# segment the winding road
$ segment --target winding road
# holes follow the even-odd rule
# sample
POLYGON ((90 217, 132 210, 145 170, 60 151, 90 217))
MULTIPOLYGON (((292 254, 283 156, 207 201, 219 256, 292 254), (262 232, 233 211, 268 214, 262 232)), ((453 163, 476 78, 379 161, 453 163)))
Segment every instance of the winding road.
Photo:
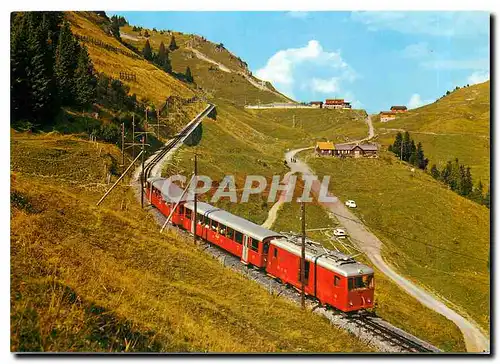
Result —
MULTIPOLYGON (((408 293, 424 305, 448 318, 456 324, 462 332, 466 346, 468 352, 490 352, 489 340, 481 331, 476 323, 465 318, 447 306, 431 293, 413 283, 394 270, 382 257, 381 252, 382 242, 336 197, 335 202, 331 203, 320 203, 327 209, 334 214, 341 224, 357 244, 358 249, 364 252, 372 263, 376 267, 408 293)), ((310 167, 303 161, 296 158, 296 154, 313 147, 301 148, 289 151, 284 156, 291 170, 285 176, 283 183, 287 183, 290 176, 295 173, 306 175, 315 175, 310 167), (295 163, 290 161, 295 157, 295 163)), ((276 219, 277 213, 284 200, 285 193, 281 193, 279 201, 270 209, 268 218, 264 224, 270 228, 276 219)), ((359 141, 370 140, 374 135, 374 129, 369 115, 366 120, 369 128, 369 133, 368 137, 359 141)), ((320 183, 317 179, 312 185, 312 193, 318 196, 320 189, 320 183)), ((329 196, 334 197, 332 194, 328 193, 329 196)))

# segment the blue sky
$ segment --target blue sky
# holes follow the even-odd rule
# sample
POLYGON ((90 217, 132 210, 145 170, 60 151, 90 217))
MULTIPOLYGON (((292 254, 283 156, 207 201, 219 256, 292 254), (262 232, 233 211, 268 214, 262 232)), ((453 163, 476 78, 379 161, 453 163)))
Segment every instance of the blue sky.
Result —
POLYGON ((366 108, 370 113, 385 110, 396 104, 406 105, 411 108, 433 101, 456 86, 481 82, 489 79, 489 14, 483 12, 178 12, 107 12, 125 16, 130 24, 159 29, 168 29, 201 35, 214 42, 222 42, 226 48, 246 61, 255 76, 271 81, 281 91, 299 101, 323 100, 327 98, 340 97, 352 102, 355 107, 366 108))

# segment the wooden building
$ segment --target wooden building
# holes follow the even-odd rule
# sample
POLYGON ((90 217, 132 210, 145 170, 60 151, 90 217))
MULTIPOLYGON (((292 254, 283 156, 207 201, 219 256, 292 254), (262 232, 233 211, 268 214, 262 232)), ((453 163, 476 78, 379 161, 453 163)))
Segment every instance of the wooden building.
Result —
POLYGON ((407 107, 405 106, 391 106, 391 111, 394 112, 399 113, 403 112, 407 112, 407 107))
POLYGON ((320 155, 334 155, 335 145, 332 143, 334 142, 317 142, 317 144, 315 148, 316 153, 320 155))
POLYGON ((334 147, 334 151, 333 155, 340 157, 356 157, 354 158, 363 157, 378 157, 378 149, 377 145, 373 144, 336 144, 334 147))
POLYGON ((322 108, 323 106, 323 102, 321 101, 313 101, 309 103, 311 104, 310 105, 313 107, 318 108, 322 108))

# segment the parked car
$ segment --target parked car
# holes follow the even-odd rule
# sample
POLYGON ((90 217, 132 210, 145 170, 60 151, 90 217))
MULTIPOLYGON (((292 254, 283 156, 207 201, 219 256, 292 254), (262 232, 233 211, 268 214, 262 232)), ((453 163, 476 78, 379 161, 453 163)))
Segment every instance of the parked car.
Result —
POLYGON ((333 232, 334 236, 339 237, 346 237, 347 235, 344 229, 340 228, 335 228, 333 232))
POLYGON ((347 200, 345 203, 346 206, 352 208, 356 208, 357 206, 355 201, 353 200, 347 200))

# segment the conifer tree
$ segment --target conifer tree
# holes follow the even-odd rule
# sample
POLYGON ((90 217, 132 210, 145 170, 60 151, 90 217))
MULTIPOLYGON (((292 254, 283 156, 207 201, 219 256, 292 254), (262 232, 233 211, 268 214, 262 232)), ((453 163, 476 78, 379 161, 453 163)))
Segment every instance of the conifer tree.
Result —
POLYGON ((178 47, 176 43, 175 37, 173 34, 171 40, 169 47, 170 51, 174 51, 174 50, 178 49, 178 47))
POLYGON ((75 87, 76 93, 75 97, 76 104, 80 106, 87 106, 95 100, 96 80, 92 63, 89 57, 87 50, 85 46, 81 46, 78 56, 77 67, 75 71, 75 87))
POLYGON ((411 139, 408 131, 407 130, 404 134, 403 139, 403 151, 402 160, 407 161, 409 161, 409 159, 411 155, 412 152, 411 139))
POLYGON ((187 81, 191 83, 194 82, 194 81, 189 65, 186 69, 186 71, 185 76, 187 81))
POLYGON ((29 59, 28 50, 26 46, 29 34, 28 27, 28 22, 26 17, 13 13, 11 21, 11 51, 10 55, 11 73, 11 115, 12 121, 31 118, 30 97, 30 86, 26 71, 29 66, 29 59))
POLYGON ((157 62, 159 66, 167 72, 169 73, 173 70, 172 69, 168 53, 165 46, 163 42, 161 42, 159 48, 159 50, 157 56, 157 62))
POLYGON ((152 61, 153 57, 153 53, 150 45, 149 40, 146 40, 145 46, 144 47, 142 51, 144 58, 149 61, 152 61))
POLYGON ((65 22, 60 31, 58 44, 56 49, 55 62, 55 72, 59 96, 62 103, 62 105, 69 105, 72 103, 74 92, 74 73, 77 63, 78 50, 79 46, 73 36, 70 29, 69 24, 65 22))
POLYGON ((400 158, 401 158, 401 152, 403 137, 400 131, 396 135, 394 143, 392 147, 392 151, 400 158))
POLYGON ((115 15, 111 17, 111 23, 110 27, 111 33, 116 39, 121 40, 120 29, 120 23, 119 18, 115 15))
POLYGON ((432 177, 438 180, 440 179, 440 173, 436 165, 437 164, 433 164, 431 168, 431 170, 430 172, 432 177))
POLYGON ((31 15, 29 26, 29 34, 27 42, 27 46, 29 57, 29 62, 27 72, 27 76, 30 86, 30 109, 33 114, 33 119, 39 122, 49 116, 51 95, 51 74, 47 68, 45 52, 48 50, 44 46, 46 33, 44 34, 42 25, 37 25, 35 19, 31 15))

